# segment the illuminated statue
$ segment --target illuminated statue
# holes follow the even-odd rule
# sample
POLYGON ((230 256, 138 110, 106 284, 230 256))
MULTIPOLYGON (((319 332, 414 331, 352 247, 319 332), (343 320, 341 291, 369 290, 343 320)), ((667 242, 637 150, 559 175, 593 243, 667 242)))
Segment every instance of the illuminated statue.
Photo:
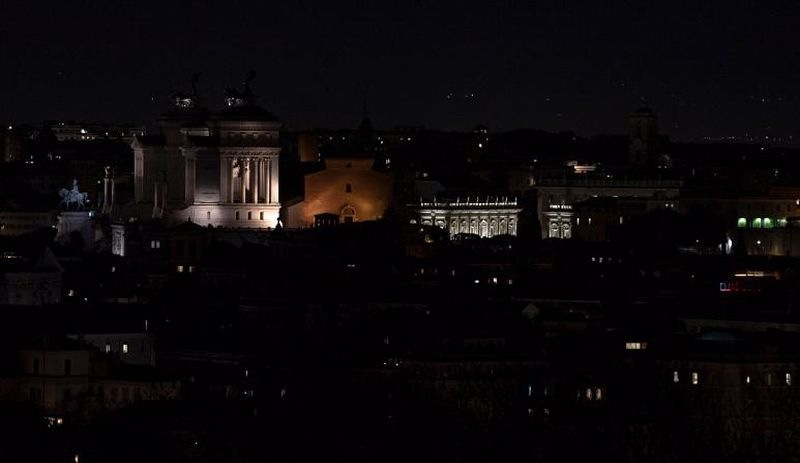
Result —
POLYGON ((192 92, 189 96, 181 92, 171 92, 170 97, 173 99, 175 106, 181 109, 192 109, 198 106, 197 83, 199 79, 199 73, 194 73, 191 80, 192 92))
POLYGON ((88 193, 79 191, 78 186, 77 179, 73 179, 72 189, 68 190, 63 188, 58 191, 61 198, 59 205, 64 205, 65 208, 69 209, 71 204, 75 204, 76 208, 80 210, 83 210, 88 202, 88 193))
POLYGON ((227 106, 234 107, 250 105, 254 103, 253 93, 249 83, 254 79, 256 75, 255 71, 250 70, 246 76, 245 80, 243 82, 244 90, 241 92, 235 88, 231 87, 227 87, 225 91, 226 95, 225 102, 227 106))

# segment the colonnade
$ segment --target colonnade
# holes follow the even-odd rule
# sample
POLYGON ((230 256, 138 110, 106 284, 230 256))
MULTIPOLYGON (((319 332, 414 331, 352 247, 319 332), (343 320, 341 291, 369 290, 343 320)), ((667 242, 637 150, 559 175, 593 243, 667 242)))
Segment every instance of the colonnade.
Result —
POLYGON ((278 171, 277 156, 270 155, 264 156, 221 156, 220 160, 221 182, 220 189, 222 203, 259 204, 275 204, 279 202, 278 195, 278 171))

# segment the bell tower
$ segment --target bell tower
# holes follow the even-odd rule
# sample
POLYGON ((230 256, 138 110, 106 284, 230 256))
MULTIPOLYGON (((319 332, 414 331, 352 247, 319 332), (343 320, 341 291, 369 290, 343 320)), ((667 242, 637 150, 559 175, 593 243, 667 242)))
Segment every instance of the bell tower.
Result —
POLYGON ((646 165, 652 163, 656 158, 658 154, 658 137, 657 116, 652 110, 645 106, 642 107, 629 115, 629 163, 636 165, 646 165))

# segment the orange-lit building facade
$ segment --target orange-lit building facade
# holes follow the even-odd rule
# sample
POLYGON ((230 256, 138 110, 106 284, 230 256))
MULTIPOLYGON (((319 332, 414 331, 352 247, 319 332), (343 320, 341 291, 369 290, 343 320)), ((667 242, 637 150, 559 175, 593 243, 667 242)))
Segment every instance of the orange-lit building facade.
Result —
POLYGON ((393 188, 393 179, 389 173, 373 169, 374 161, 371 157, 355 157, 346 157, 328 158, 323 161, 324 169, 306 175, 304 179, 304 200, 285 206, 286 226, 290 228, 303 228, 330 222, 342 223, 377 220, 384 216, 391 200, 393 188))

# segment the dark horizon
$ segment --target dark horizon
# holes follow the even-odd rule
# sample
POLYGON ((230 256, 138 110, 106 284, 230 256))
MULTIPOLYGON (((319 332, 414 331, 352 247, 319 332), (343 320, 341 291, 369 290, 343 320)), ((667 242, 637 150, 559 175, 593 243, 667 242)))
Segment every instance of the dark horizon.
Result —
POLYGON ((800 73, 800 50, 792 38, 792 22, 800 11, 800 2, 745 3, 714 2, 659 2, 643 5, 615 2, 611 5, 507 2, 500 6, 413 2, 382 4, 247 3, 231 6, 192 3, 161 5, 143 0, 137 3, 48 5, 11 2, 0 26, 0 50, 10 71, 0 75, 1 119, 13 122, 58 119, 148 122, 167 108, 170 90, 189 91, 191 74, 201 72, 199 88, 204 104, 213 108, 221 103, 225 86, 239 85, 250 68, 259 74, 253 84, 262 105, 279 116, 288 128, 357 126, 365 99, 375 127, 418 125, 445 130, 468 130, 481 122, 495 132, 525 126, 548 131, 572 131, 580 135, 627 132, 627 115, 644 101, 659 113, 661 132, 679 140, 750 135, 780 137, 795 136, 794 118, 800 108, 800 97, 792 92, 800 73))

